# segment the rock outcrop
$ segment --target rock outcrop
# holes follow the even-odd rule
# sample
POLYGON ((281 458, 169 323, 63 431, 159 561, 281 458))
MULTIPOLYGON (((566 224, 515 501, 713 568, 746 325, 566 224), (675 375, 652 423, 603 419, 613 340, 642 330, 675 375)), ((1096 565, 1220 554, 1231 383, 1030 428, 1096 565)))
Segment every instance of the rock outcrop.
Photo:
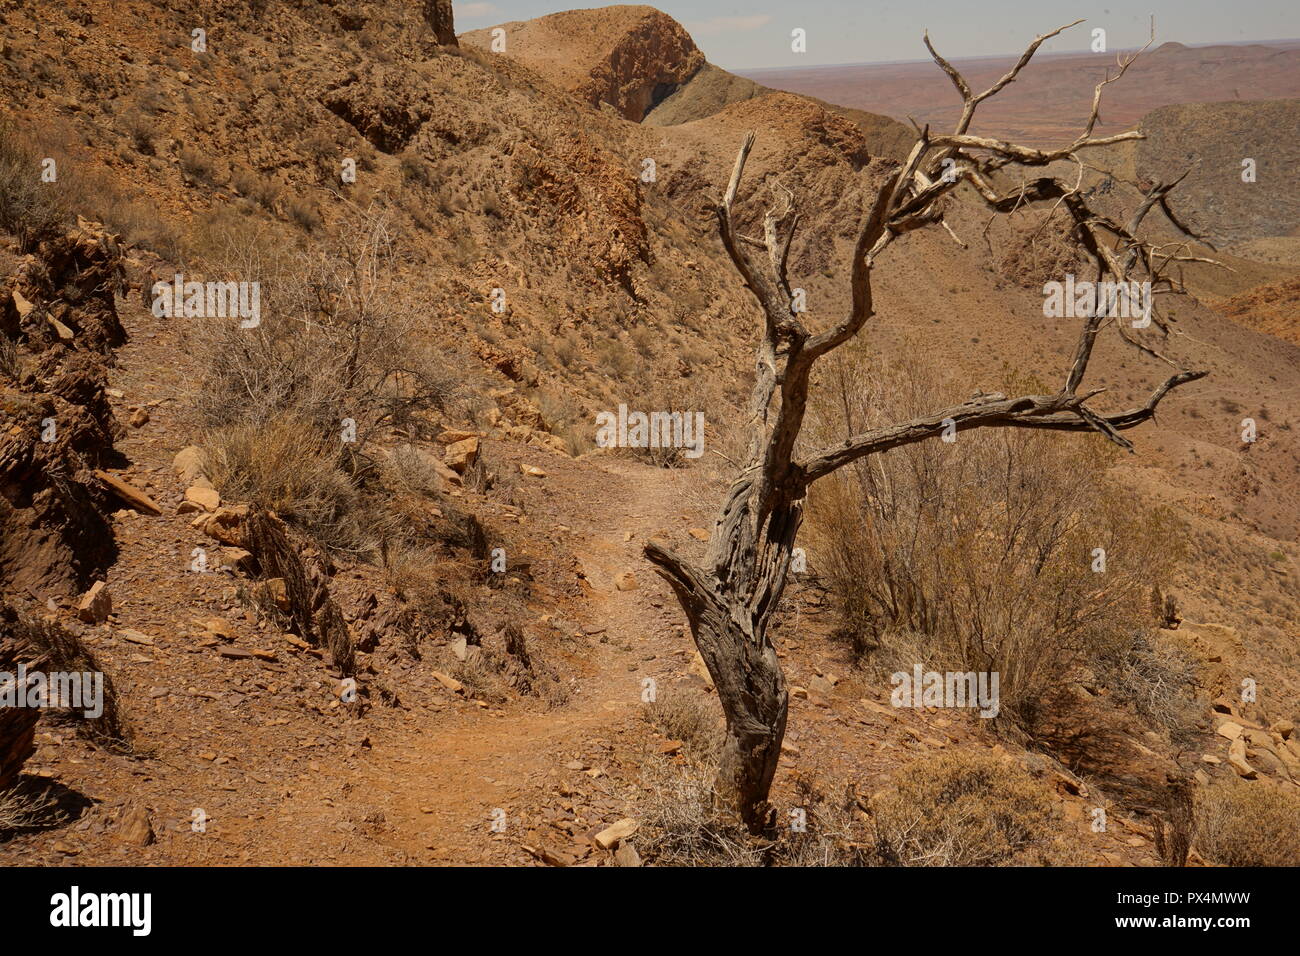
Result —
POLYGON ((21 263, 10 288, 0 290, 0 334, 14 357, 0 380, 0 587, 80 592, 111 563, 116 554, 112 530, 106 515, 118 505, 94 472, 113 464, 113 444, 122 427, 114 419, 105 391, 112 350, 126 339, 115 308, 114 293, 125 286, 118 239, 96 224, 80 219, 77 226, 44 243, 21 263))
MULTIPOLYGON (((594 106, 607 103, 623 117, 639 123, 653 107, 675 91, 705 66, 705 58, 684 28, 672 18, 649 6, 617 6, 564 12, 525 21, 502 24, 506 34, 505 54, 594 106)), ((462 39, 468 44, 491 49, 491 29, 467 32, 462 39)))
POLYGON ((452 0, 423 0, 423 15, 433 32, 438 43, 443 45, 458 46, 454 25, 452 0))

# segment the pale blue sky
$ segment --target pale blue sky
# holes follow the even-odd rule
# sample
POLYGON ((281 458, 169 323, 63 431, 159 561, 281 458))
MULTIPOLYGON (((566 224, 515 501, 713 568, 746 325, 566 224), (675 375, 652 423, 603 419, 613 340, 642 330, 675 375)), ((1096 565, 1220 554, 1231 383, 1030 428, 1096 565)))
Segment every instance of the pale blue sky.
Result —
MULTIPOLYGON (((1082 17, 1089 21, 1042 47, 1045 52, 1086 52, 1092 27, 1105 27, 1110 50, 1138 46, 1147 40, 1149 14, 1156 16, 1157 42, 1207 43, 1300 38, 1300 3, 1295 0, 1144 0, 1140 3, 1111 0, 885 0, 881 1, 805 0, 797 4, 758 0, 742 3, 725 0, 665 0, 652 4, 683 23, 712 63, 732 70, 926 58, 920 34, 927 27, 938 48, 948 57, 1018 53, 1033 36, 1082 17), (807 30, 807 53, 795 54, 790 51, 790 31, 797 27, 807 30)), ((458 32, 595 4, 557 0, 455 0, 454 7, 458 32)))

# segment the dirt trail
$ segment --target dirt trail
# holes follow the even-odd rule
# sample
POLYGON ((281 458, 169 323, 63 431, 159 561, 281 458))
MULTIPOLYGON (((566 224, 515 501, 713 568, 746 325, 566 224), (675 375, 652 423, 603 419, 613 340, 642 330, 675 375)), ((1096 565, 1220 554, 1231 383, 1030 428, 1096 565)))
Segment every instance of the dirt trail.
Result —
MULTIPOLYGON (((20 863, 75 858, 78 863, 331 864, 533 862, 521 846, 562 798, 557 791, 580 787, 582 828, 625 815, 615 786, 625 786, 625 768, 612 766, 645 740, 641 681, 685 676, 692 648, 674 597, 640 554, 650 535, 667 531, 679 546, 699 547, 685 532, 704 521, 686 493, 699 476, 610 457, 572 458, 489 440, 485 453, 503 469, 515 470, 517 460, 538 460, 548 474, 526 480, 526 521, 519 542, 547 540, 537 551, 570 590, 557 608, 539 599, 529 605, 536 618, 552 615, 568 629, 560 632, 536 620, 534 654, 570 682, 569 699, 555 707, 536 697, 512 697, 498 707, 438 691, 415 695, 400 708, 375 706, 359 721, 333 710, 329 663, 287 645, 276 627, 247 611, 237 594, 238 576, 191 573, 191 551, 214 544, 176 511, 184 490, 171 470, 172 458, 197 432, 185 413, 200 379, 178 323, 156 318, 134 301, 118 301, 129 337, 109 378, 114 412, 125 423, 137 408, 147 409, 149 421, 120 439, 124 477, 156 498, 164 514, 149 517, 122 510, 113 519, 120 553, 106 580, 115 600, 111 624, 87 630, 84 638, 116 680, 134 730, 135 753, 115 754, 93 748, 73 736, 47 732, 31 770, 89 798, 92 808, 69 828, 10 841, 3 851, 20 863), (148 848, 126 851, 111 836, 128 802, 147 806, 157 838, 148 848), (226 657, 230 645, 273 650, 270 662, 226 657), (224 645, 211 640, 202 622, 220 618, 232 632, 224 645), (614 579, 632 570, 639 586, 620 592, 614 579), (574 593, 569 558, 576 557, 585 585, 574 593), (190 826, 197 807, 210 823, 202 834, 190 826), (505 832, 493 832, 493 811, 505 812, 505 832), (146 647, 122 636, 131 630, 152 640, 146 647), (626 733, 632 747, 611 744, 626 733)), ((415 661, 418 670, 439 666, 435 661, 415 661)))
MULTIPOLYGON (((686 479, 677 473, 619 461, 587 464, 580 496, 599 505, 605 526, 576 533, 572 545, 590 586, 583 630, 591 637, 591 656, 568 704, 548 711, 527 700, 513 700, 495 717, 466 704, 453 720, 425 716, 381 731, 363 764, 342 778, 348 791, 367 794, 383 815, 384 833, 377 839, 404 859, 467 863, 528 859, 519 852, 519 809, 554 804, 560 774, 594 739, 608 739, 614 730, 638 719, 644 677, 662 678, 685 671, 687 638, 668 622, 677 620, 675 601, 640 555, 641 543, 655 531, 682 524, 680 486, 686 479), (634 591, 618 591, 615 576, 633 569, 639 584, 634 591), (492 831, 494 814, 503 814, 504 831, 492 831)), ((319 803, 310 791, 280 810, 303 823, 319 803)), ((558 514, 545 518, 580 525, 583 516, 558 514)), ((594 762, 589 776, 601 771, 594 762)))
MULTIPOLYGON (((693 649, 675 599, 640 554, 645 539, 662 534, 689 555, 704 547, 687 530, 707 524, 709 495, 694 495, 705 479, 699 470, 670 471, 612 457, 574 458, 489 440, 484 453, 500 474, 536 460, 547 473, 518 487, 525 524, 507 534, 548 567, 537 581, 562 582, 562 598, 532 601, 534 654, 571 680, 568 700, 555 707, 538 698, 513 696, 496 707, 435 688, 411 694, 401 707, 375 706, 359 719, 341 713, 330 691, 337 678, 325 661, 285 642, 277 627, 246 610, 229 575, 189 573, 191 548, 212 543, 175 510, 182 492, 169 464, 188 437, 182 411, 195 385, 194 366, 175 327, 133 307, 122 315, 131 337, 112 376, 115 414, 125 421, 141 405, 151 418, 120 441, 130 479, 156 496, 164 513, 152 518, 121 511, 113 520, 122 553, 107 582, 115 597, 112 624, 86 630, 85 639, 119 686, 138 737, 135 753, 111 754, 55 727, 42 732, 29 771, 85 798, 85 811, 66 826, 16 838, 0 848, 4 862, 101 864, 536 864, 525 846, 542 847, 562 861, 593 862, 588 835, 635 811, 640 763, 658 748, 655 734, 642 718, 642 680, 652 676, 661 690, 687 677, 693 649), (114 836, 129 802, 146 806, 157 838, 147 846, 126 846, 114 836), (211 639, 200 619, 218 618, 233 632, 225 645, 211 639), (228 658, 230 647, 273 649, 270 659, 228 658), (632 570, 638 587, 620 592, 615 578, 632 570), (211 822, 201 833, 190 826, 197 807, 211 822), (136 630, 152 643, 133 643, 124 630, 136 630), (573 578, 570 556, 577 559, 581 588, 573 578)), ((825 625, 795 614, 776 635, 792 687, 832 672, 843 676, 827 696, 792 691, 791 722, 776 798, 792 802, 795 777, 806 769, 831 781, 854 780, 869 792, 912 755, 958 746, 992 746, 976 726, 893 711, 879 703, 885 692, 853 673, 842 645, 816 639, 825 625)), ((1107 842, 1112 863, 1149 852, 1122 842, 1134 831, 1117 831, 1107 842)), ((1081 830, 1087 826, 1081 798, 1069 805, 1081 830)), ((439 665, 433 657, 409 662, 419 672, 439 665)))

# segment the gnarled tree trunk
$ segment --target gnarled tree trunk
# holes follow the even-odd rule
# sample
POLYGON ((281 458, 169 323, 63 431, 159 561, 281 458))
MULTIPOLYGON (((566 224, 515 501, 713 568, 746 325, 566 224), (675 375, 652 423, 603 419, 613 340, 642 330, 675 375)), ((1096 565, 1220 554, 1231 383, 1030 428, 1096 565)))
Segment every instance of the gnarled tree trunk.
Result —
POLYGON ((726 508, 709 545, 709 573, 690 566, 652 541, 646 553, 669 581, 686 612, 696 644, 714 682, 725 715, 726 729, 718 775, 718 794, 755 832, 772 826, 774 815, 766 800, 776 770, 786 726, 788 699, 785 678, 767 628, 779 604, 802 515, 802 490, 795 500, 782 500, 777 508, 763 508, 751 477, 743 475, 733 484, 726 508))

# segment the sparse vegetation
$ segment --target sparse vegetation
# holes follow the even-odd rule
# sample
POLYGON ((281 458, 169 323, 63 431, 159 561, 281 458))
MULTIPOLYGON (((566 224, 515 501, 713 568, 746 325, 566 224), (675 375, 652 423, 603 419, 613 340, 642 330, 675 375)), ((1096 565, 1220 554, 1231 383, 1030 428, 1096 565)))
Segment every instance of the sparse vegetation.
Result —
POLYGON ((322 542, 340 548, 368 550, 371 546, 355 514, 361 499, 357 489, 342 468, 337 442, 331 442, 310 422, 283 416, 263 422, 229 425, 212 430, 204 439, 212 464, 212 478, 225 494, 235 499, 257 503, 304 529, 322 542))
POLYGON ((157 135, 157 126, 153 119, 145 113, 136 111, 125 114, 123 118, 124 128, 133 147, 139 152, 149 156, 155 155, 155 148, 154 141, 157 135))
POLYGON ((1262 781, 1246 781, 1233 778, 1222 781, 1198 791, 1195 807, 1196 826, 1194 844, 1207 859, 1223 866, 1295 866, 1300 859, 1300 797, 1293 791, 1271 786, 1262 781))
MULTIPOLYGON (((997 671, 1000 675, 1002 712, 1030 727, 1054 689, 1080 674, 1081 667, 1104 668, 1123 697, 1160 722, 1187 722, 1192 668, 1186 657, 1152 635, 1157 623, 1150 611, 1150 587, 1169 576, 1181 550, 1177 528, 1165 511, 1147 509, 1106 477, 1112 454, 1098 437, 1064 438, 1006 428, 958 435, 955 443, 928 442, 890 451, 842 470, 814 488, 809 505, 809 563, 827 581, 839 605, 842 635, 882 676, 920 664, 936 671, 997 671)), ((873 379, 857 361, 848 360, 833 368, 837 406, 825 413, 818 438, 830 443, 838 436, 910 415, 942 401, 942 387, 917 362, 891 362, 898 372, 873 379)), ((1010 390, 1033 389, 1033 383, 1010 383, 1010 390)))
POLYGON ((8 122, 0 126, 0 227, 19 236, 22 247, 26 249, 53 233, 70 218, 71 212, 63 194, 52 184, 42 182, 42 158, 27 138, 23 136, 8 122))
POLYGON ((56 798, 49 788, 38 790, 28 783, 24 782, 6 791, 0 792, 0 838, 26 830, 59 826, 67 821, 67 814, 60 809, 56 798))
POLYGON ((201 240, 213 265, 224 275, 256 278, 267 292, 261 325, 250 330, 219 322, 195 326, 193 344, 206 375, 196 410, 215 453, 224 461, 224 480, 263 498, 265 504, 328 541, 357 540, 350 530, 340 537, 329 528, 349 528, 341 518, 358 500, 345 486, 361 484, 375 470, 367 446, 378 427, 396 425, 418 427, 422 413, 449 410, 460 394, 460 378, 414 332, 419 316, 393 274, 391 247, 383 218, 360 213, 324 254, 300 255, 282 252, 272 237, 251 221, 228 217, 216 223, 201 240), (310 482, 299 482, 292 472, 296 467, 312 473, 310 482), (303 496, 313 484, 323 489, 320 497, 303 496))
POLYGON ((287 204, 286 211, 291 221, 305 232, 314 233, 320 229, 323 221, 318 208, 309 200, 302 198, 293 198, 287 204))
POLYGON ((716 701, 701 692, 693 692, 684 688, 666 688, 646 708, 646 717, 669 739, 680 740, 696 759, 710 761, 716 758, 722 742, 722 724, 716 701))
POLYGON ((216 168, 212 158, 204 152, 188 147, 183 147, 178 155, 179 163, 184 173, 196 180, 203 183, 209 183, 214 180, 216 168))
POLYGON ((997 866, 1024 862, 1026 852, 1047 847, 1053 839, 1054 809, 1049 794, 1023 768, 988 754, 962 751, 934 756, 908 765, 894 775, 894 790, 871 802, 877 850, 886 863, 905 866, 997 866))

